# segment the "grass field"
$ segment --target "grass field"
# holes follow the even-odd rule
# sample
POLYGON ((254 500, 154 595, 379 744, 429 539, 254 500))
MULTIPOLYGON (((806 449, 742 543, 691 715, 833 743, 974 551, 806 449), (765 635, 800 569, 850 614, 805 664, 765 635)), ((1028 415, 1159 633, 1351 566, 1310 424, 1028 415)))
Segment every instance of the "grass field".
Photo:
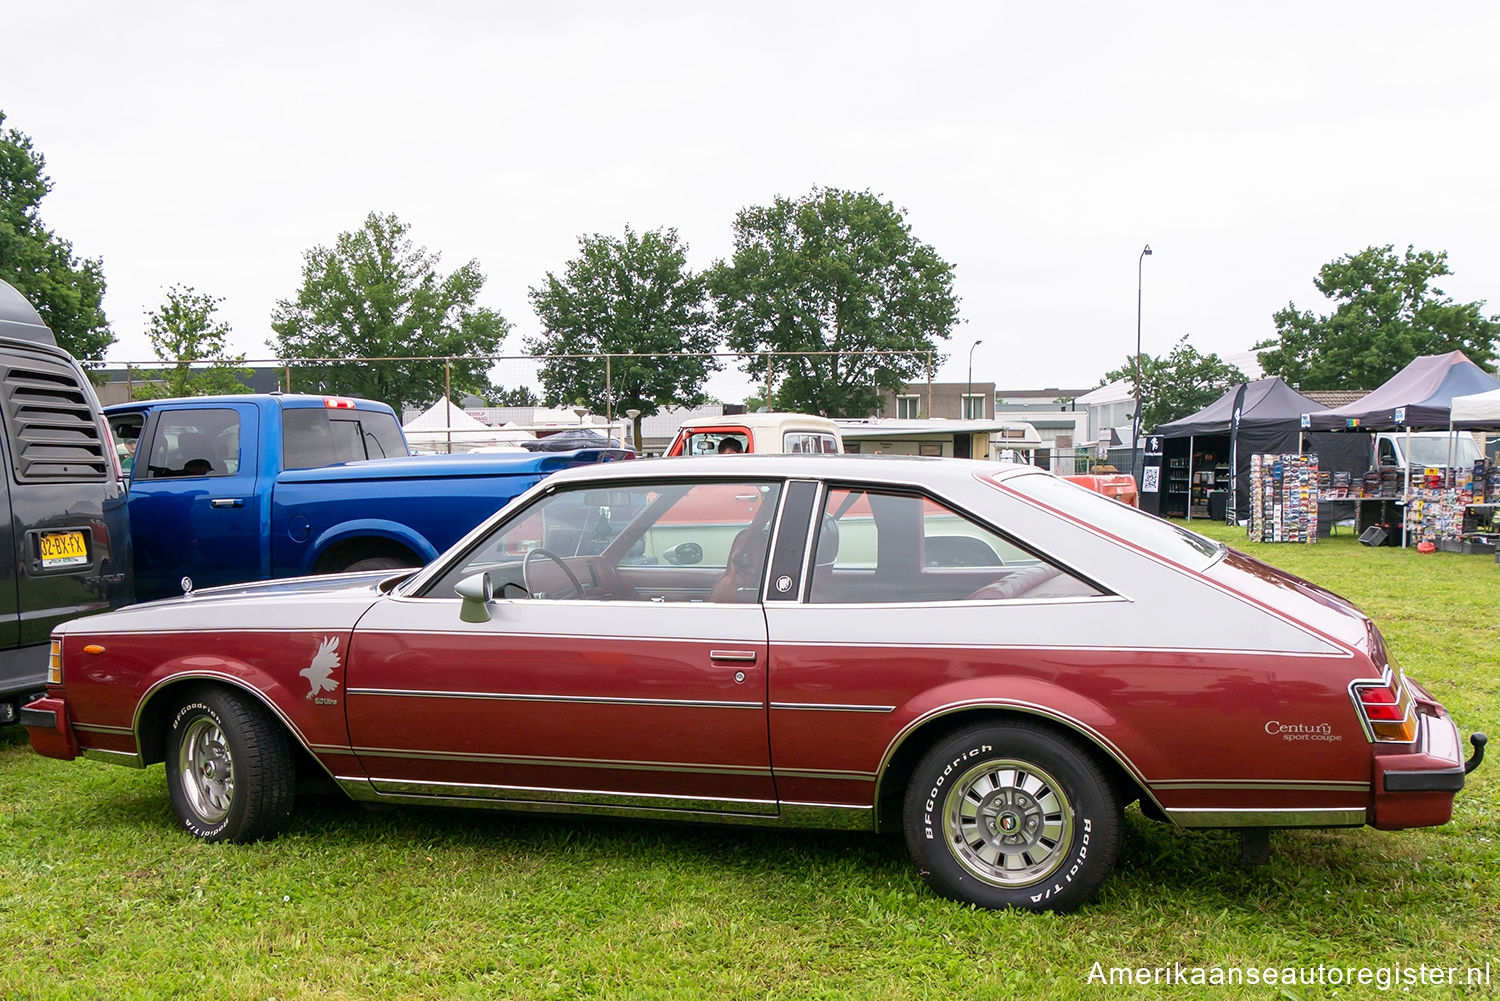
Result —
MULTIPOLYGON (((1277 832, 1267 868, 1242 869, 1233 835, 1179 831, 1130 813, 1120 863, 1094 905, 1069 916, 980 912, 940 900, 923 887, 898 840, 837 833, 788 833, 409 810, 372 814, 335 799, 300 802, 289 833, 270 843, 242 847, 203 845, 176 830, 160 766, 139 772, 86 761, 63 763, 34 756, 17 727, 0 730, 0 999, 531 998, 1323 998, 1500 996, 1500 754, 1471 778, 1447 827, 1422 831, 1277 832), (1089 977, 1113 967, 1241 968, 1405 968, 1490 966, 1489 985, 1375 984, 1290 986, 1102 985, 1089 977)), ((1401 664, 1449 706, 1465 734, 1500 723, 1500 566, 1482 557, 1360 547, 1348 534, 1310 546, 1245 544, 1242 531, 1208 524, 1207 533, 1352 598, 1377 620, 1401 664)))

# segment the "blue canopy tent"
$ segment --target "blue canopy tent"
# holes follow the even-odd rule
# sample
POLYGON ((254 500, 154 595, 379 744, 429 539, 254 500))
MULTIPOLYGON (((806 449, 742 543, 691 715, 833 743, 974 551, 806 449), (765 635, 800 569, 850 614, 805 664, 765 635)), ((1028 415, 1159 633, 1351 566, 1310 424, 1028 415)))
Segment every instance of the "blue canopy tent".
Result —
POLYGON ((1400 430, 1448 430, 1453 398, 1500 389, 1500 382, 1472 362, 1459 350, 1447 354, 1418 357, 1380 387, 1358 400, 1339 407, 1308 412, 1303 419, 1304 427, 1316 431, 1349 430, 1381 431, 1400 430))
MULTIPOLYGON (((1500 389, 1500 383, 1459 351, 1444 354, 1418 357, 1381 386, 1357 401, 1338 407, 1304 414, 1303 426, 1315 430, 1377 432, 1403 431, 1407 433, 1406 455, 1411 455, 1410 434, 1419 431, 1451 431, 1453 399, 1500 389)), ((1404 503, 1412 497, 1411 466, 1407 464, 1403 489, 1404 503)), ((1402 545, 1407 541, 1407 521, 1402 517, 1402 545)))

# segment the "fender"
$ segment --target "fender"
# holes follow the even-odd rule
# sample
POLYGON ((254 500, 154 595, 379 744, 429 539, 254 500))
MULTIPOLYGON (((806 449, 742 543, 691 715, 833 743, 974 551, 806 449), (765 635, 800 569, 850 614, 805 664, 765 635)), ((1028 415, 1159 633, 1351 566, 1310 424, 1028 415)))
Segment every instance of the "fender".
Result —
POLYGON ((331 715, 337 726, 320 725, 316 720, 308 729, 317 729, 316 737, 333 738, 332 744, 311 739, 309 734, 268 692, 286 692, 285 687, 264 671, 239 661, 224 658, 218 670, 206 663, 214 658, 190 657, 173 669, 163 664, 164 673, 150 684, 137 703, 130 726, 137 748, 135 765, 142 767, 147 763, 142 728, 149 712, 158 708, 155 704, 171 688, 181 683, 204 681, 218 683, 251 697, 274 715, 301 748, 334 780, 339 778, 324 757, 330 753, 347 755, 351 762, 358 762, 347 745, 347 733, 342 712, 331 715))
POLYGON ((1085 744, 1103 753, 1136 783, 1158 809, 1162 806, 1151 791, 1146 775, 1116 740, 1133 743, 1140 737, 1132 732, 1121 733, 1117 718, 1107 708, 1074 692, 1032 679, 1016 679, 1014 694, 998 699, 991 692, 978 695, 973 683, 967 681, 945 685, 921 693, 897 710, 894 716, 905 721, 886 746, 876 770, 876 787, 873 801, 879 804, 893 759, 905 745, 935 721, 960 712, 989 709, 1047 719, 1081 738, 1085 744))
POLYGON ((304 556, 301 567, 297 572, 301 574, 312 574, 318 561, 327 550, 336 544, 353 539, 376 538, 397 542, 416 553, 421 563, 431 563, 439 554, 438 550, 421 534, 407 525, 384 519, 354 519, 331 526, 315 538, 304 556))

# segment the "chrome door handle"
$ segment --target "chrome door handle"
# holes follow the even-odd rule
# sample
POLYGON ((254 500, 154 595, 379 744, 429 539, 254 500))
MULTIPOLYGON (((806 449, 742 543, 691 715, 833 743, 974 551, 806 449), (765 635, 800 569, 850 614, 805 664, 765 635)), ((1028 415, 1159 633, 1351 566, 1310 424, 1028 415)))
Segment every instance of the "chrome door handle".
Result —
POLYGON ((728 663, 755 663, 757 659, 757 653, 752 650, 710 650, 710 659, 715 662, 728 663))
POLYGON ((241 498, 214 498, 210 500, 211 507, 216 508, 239 508, 244 506, 244 500, 241 498))

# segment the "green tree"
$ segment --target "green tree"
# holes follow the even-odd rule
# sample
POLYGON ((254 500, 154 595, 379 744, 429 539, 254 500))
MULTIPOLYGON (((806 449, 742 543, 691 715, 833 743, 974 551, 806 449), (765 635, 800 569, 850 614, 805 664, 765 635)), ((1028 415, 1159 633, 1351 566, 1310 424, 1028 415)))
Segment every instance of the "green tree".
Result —
MULTIPOLYGON (((1246 381, 1244 372, 1213 354, 1203 355, 1190 345, 1185 335, 1165 358, 1156 358, 1144 353, 1140 356, 1142 410, 1140 428, 1143 433, 1169 422, 1192 414, 1214 402, 1230 387, 1246 381)), ((1136 357, 1129 356, 1124 366, 1106 374, 1099 385, 1120 381, 1128 382, 1136 390, 1136 357)))
POLYGON ((640 411, 633 430, 637 443, 640 439, 640 419, 668 406, 698 406, 705 398, 703 389, 709 373, 721 367, 712 355, 718 340, 709 325, 704 278, 687 269, 685 246, 674 229, 658 229, 638 235, 627 226, 623 240, 598 234, 579 238, 579 256, 568 262, 561 278, 548 271, 544 285, 530 290, 530 298, 544 331, 526 341, 527 351, 550 356, 540 367, 544 396, 616 414, 633 409, 640 411), (600 354, 623 355, 609 359, 608 372, 600 354))
POLYGON ((224 299, 198 293, 191 287, 176 285, 166 290, 166 301, 155 310, 147 312, 147 338, 157 358, 176 362, 172 367, 160 370, 131 370, 133 383, 132 396, 135 400, 247 392, 249 388, 244 381, 251 373, 243 365, 245 355, 230 356, 228 352, 230 325, 213 316, 224 299))
POLYGON ((526 386, 520 386, 509 388, 496 384, 488 391, 479 395, 486 399, 490 405, 500 407, 536 407, 541 406, 541 400, 533 390, 526 386))
POLYGON ((273 349, 282 359, 329 359, 331 363, 296 367, 293 386, 299 390, 365 397, 388 403, 400 414, 405 406, 429 404, 445 394, 445 387, 482 396, 492 389, 486 373, 510 326, 498 312, 475 305, 485 280, 474 260, 445 277, 436 270, 441 258, 408 239, 409 227, 392 214, 370 213, 359 230, 341 233, 333 247, 318 246, 304 253, 303 284, 295 300, 279 300, 272 313, 273 349), (443 361, 381 360, 452 356, 451 369, 443 361))
POLYGON ((1416 357, 1460 350, 1482 368, 1492 366, 1496 339, 1500 334, 1500 316, 1484 316, 1484 302, 1456 303, 1432 282, 1450 274, 1446 252, 1414 251, 1412 245, 1399 257, 1391 244, 1344 256, 1323 266, 1313 284, 1336 307, 1325 317, 1289 304, 1273 315, 1278 337, 1256 345, 1263 370, 1303 389, 1373 388, 1385 382, 1416 357))
POLYGON ((832 416, 864 416, 875 412, 882 390, 893 390, 920 377, 938 358, 938 341, 947 339, 958 320, 959 301, 953 291, 953 268, 930 246, 914 238, 902 211, 871 193, 816 188, 800 200, 777 197, 771 205, 745 208, 736 216, 733 259, 715 265, 710 274, 710 288, 731 348, 743 352, 810 352, 749 362, 747 373, 772 380, 771 405, 832 416), (908 354, 878 354, 874 351, 913 352, 908 354))
MULTIPOLYGON (((58 344, 78 358, 98 365, 114 339, 102 308, 105 283, 100 259, 75 259, 71 243, 56 236, 40 221, 39 203, 53 189, 42 154, 34 150, 30 138, 13 128, 0 131, 0 275, 29 300, 56 336, 58 344)), ((0 111, 0 127, 7 117, 0 111)))

